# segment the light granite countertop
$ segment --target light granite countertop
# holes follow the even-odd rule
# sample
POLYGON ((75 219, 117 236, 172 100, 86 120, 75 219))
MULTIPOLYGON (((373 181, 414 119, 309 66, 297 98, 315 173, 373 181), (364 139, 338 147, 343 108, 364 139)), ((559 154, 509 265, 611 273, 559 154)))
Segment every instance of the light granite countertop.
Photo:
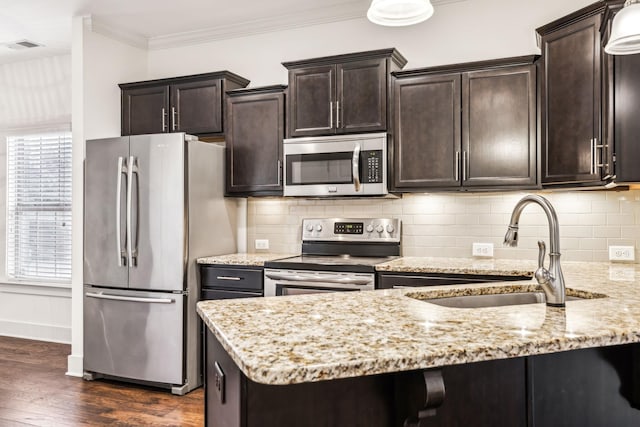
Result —
POLYGON ((391 272, 428 273, 457 274, 489 275, 512 276, 522 276, 533 277, 533 273, 537 267, 535 262, 531 261, 486 259, 478 258, 449 258, 427 257, 402 257, 385 263, 375 265, 376 271, 391 272))
POLYGON ((292 254, 266 253, 236 253, 234 254, 230 254, 215 256, 204 257, 197 259, 197 264, 212 264, 225 265, 258 266, 262 267, 266 261, 295 256, 292 254))
POLYGON ((563 268, 569 295, 589 292, 603 294, 608 297, 566 302, 566 308, 551 308, 542 303, 512 306, 468 309, 442 307, 407 296, 412 294, 421 298, 459 294, 495 292, 537 288, 535 280, 467 285, 428 287, 421 288, 206 301, 199 302, 196 309, 206 324, 247 377, 254 381, 269 384, 289 384, 436 367, 447 365, 548 353, 574 349, 640 342, 640 266, 634 264, 582 263, 565 262, 563 268))

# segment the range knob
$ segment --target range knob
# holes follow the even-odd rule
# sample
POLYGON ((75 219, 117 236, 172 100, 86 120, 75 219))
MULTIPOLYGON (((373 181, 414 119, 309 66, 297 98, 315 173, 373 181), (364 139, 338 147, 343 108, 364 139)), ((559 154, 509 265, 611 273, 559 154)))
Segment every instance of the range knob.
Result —
POLYGON ((322 231, 323 228, 321 224, 317 224, 316 227, 315 227, 318 232, 322 231))
POLYGON ((382 233, 384 230, 384 229, 382 225, 378 225, 377 227, 376 225, 376 230, 378 233, 382 233))
POLYGON ((374 231, 374 228, 372 224, 368 224, 366 227, 366 231, 370 233, 374 231))
POLYGON ((311 224, 307 224, 306 226, 306 230, 310 232, 313 231, 313 225, 311 224))
POLYGON ((386 227, 386 231, 389 233, 393 233, 395 229, 394 228, 392 224, 388 224, 386 227))

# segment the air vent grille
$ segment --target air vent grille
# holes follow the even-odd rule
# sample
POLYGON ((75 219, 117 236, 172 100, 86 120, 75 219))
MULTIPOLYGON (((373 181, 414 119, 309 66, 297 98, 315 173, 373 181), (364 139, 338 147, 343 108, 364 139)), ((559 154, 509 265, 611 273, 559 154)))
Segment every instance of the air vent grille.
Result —
POLYGON ((38 47, 43 45, 27 40, 21 40, 11 43, 7 44, 7 48, 18 50, 22 49, 26 49, 38 47))

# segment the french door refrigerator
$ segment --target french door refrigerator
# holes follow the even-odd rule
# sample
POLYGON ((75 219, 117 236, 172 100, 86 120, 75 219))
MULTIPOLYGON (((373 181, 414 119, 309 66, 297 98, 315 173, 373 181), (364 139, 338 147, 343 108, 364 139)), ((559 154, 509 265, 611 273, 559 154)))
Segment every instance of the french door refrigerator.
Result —
POLYGON ((195 308, 199 293, 196 259, 203 256, 235 252, 235 203, 224 199, 224 147, 199 141, 183 133, 170 133, 121 137, 86 141, 84 200, 84 359, 85 379, 108 377, 170 388, 173 394, 184 394, 202 384, 200 324, 195 308))

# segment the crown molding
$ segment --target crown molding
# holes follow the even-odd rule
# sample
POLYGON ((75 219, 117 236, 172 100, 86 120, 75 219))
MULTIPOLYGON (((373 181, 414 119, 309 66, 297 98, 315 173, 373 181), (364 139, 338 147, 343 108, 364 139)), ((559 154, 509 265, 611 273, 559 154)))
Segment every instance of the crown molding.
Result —
POLYGON ((149 50, 165 49, 226 39, 236 38, 277 31, 294 29, 304 27, 360 18, 364 18, 366 11, 363 7, 362 1, 356 1, 329 8, 319 8, 265 18, 246 21, 204 29, 153 37, 149 39, 149 50))
POLYGON ((146 37, 137 33, 121 29, 117 29, 92 16, 84 17, 84 24, 87 29, 91 31, 116 40, 131 46, 134 47, 147 50, 149 46, 149 39, 146 37))
MULTIPOLYGON (((251 20, 208 28, 151 37, 146 37, 134 32, 115 28, 94 17, 85 17, 85 25, 92 31, 114 39, 137 48, 152 50, 166 49, 179 47, 272 32, 286 30, 355 19, 365 19, 367 3, 362 0, 355 0, 328 8, 322 7, 264 18, 251 20)), ((472 0, 432 0, 434 6, 468 1, 472 0)))

